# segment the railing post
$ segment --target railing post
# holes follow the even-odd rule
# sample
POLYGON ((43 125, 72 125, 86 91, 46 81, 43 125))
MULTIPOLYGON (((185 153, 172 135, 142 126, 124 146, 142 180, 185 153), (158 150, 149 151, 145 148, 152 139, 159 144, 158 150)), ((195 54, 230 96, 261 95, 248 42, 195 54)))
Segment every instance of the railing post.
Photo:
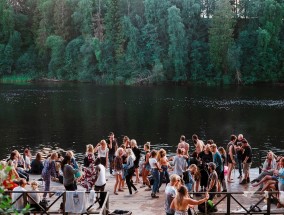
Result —
POLYGON ((225 194, 227 195, 227 215, 230 215, 230 208, 231 198, 231 194, 229 193, 225 194))
POLYGON ((262 161, 261 163, 262 154, 260 150, 258 150, 259 152, 259 173, 260 175, 262 170, 261 169, 262 161))
POLYGON ((62 210, 63 214, 66 214, 65 210, 66 196, 66 190, 63 194, 63 201, 62 210))
POLYGON ((28 202, 27 199, 27 193, 25 192, 22 193, 23 197, 22 196, 24 203, 25 207, 26 206, 28 202))
POLYGON ((268 192, 267 205, 267 214, 270 214, 271 206, 271 194, 272 193, 268 192))
POLYGON ((107 192, 107 199, 106 206, 108 212, 109 210, 109 196, 107 192))

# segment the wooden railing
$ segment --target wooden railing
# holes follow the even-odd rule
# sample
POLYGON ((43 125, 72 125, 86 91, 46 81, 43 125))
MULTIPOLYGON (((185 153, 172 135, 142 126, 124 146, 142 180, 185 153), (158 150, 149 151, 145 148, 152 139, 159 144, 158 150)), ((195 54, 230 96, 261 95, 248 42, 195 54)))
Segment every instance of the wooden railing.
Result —
MULTIPOLYGON (((13 205, 20 199, 23 198, 24 204, 25 205, 29 204, 28 203, 28 199, 32 200, 41 210, 39 211, 32 211, 32 213, 43 214, 67 214, 66 211, 65 207, 66 197, 66 191, 55 192, 53 191, 24 191, 26 192, 18 191, 6 191, 6 194, 10 195, 13 193, 21 193, 17 199, 13 202, 10 204, 13 205), (47 208, 42 207, 38 202, 37 204, 30 194, 32 193, 37 193, 44 194, 42 193, 52 194, 56 194, 57 198, 54 200, 48 199, 48 204, 47 208), (57 201, 58 203, 58 208, 52 206, 54 206, 57 201), (62 199, 62 202, 59 203, 59 199, 62 199), (62 205, 61 209, 60 205, 62 205)), ((109 212, 109 192, 95 192, 97 197, 95 201, 91 204, 86 207, 86 212, 80 214, 92 214, 107 215, 109 212), (99 207, 98 201, 99 197, 102 193, 105 195, 105 199, 102 206, 99 210, 93 210, 92 206, 93 207, 99 207)), ((80 191, 76 191, 79 192, 89 193, 91 192, 80 191)))

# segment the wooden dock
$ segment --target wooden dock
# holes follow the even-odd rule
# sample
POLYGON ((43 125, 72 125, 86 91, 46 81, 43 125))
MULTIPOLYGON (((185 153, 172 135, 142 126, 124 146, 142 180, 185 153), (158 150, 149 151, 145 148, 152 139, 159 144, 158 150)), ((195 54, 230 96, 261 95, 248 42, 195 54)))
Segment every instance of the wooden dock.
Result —
MULTIPOLYGON (((106 174, 108 179, 106 187, 106 191, 109 191, 110 195, 109 203, 110 211, 111 212, 117 209, 131 211, 133 215, 159 215, 164 214, 164 208, 165 194, 164 196, 165 184, 160 188, 159 199, 152 199, 150 195, 152 191, 145 191, 145 188, 140 188, 141 184, 136 185, 139 192, 130 197, 124 196, 128 193, 128 189, 124 189, 124 192, 119 192, 119 195, 113 195, 113 189, 115 181, 115 177, 110 177, 109 173, 106 174)), ((264 196, 260 195, 253 195, 257 188, 252 187, 251 184, 243 185, 239 185, 239 179, 237 179, 238 174, 237 169, 233 175, 234 179, 234 183, 227 184, 228 192, 245 192, 245 194, 234 194, 234 197, 244 206, 248 209, 251 205, 256 203, 264 196)), ((227 206, 227 197, 218 205, 218 214, 226 214, 227 206)), ((233 200, 231 200, 231 213, 237 213, 244 212, 240 206, 233 200)), ((51 190, 56 192, 60 191, 64 191, 64 185, 54 182, 52 182, 51 186, 51 190)), ((271 212, 283 215, 284 213, 284 208, 276 208, 276 205, 272 204, 271 207, 271 212)), ((251 180, 258 176, 258 169, 254 168, 256 169, 251 169, 251 180)), ((59 203, 57 203, 52 207, 52 211, 55 211, 59 209, 59 203)), ((41 177, 38 175, 31 175, 31 180, 37 180, 41 177)), ((214 201, 216 203, 225 195, 221 195, 221 197, 217 197, 214 201)), ((262 201, 259 206, 261 209, 266 203, 262 201)), ((77 190, 84 190, 84 188, 79 185, 77 190)), ((56 195, 50 198, 51 201, 56 199, 56 195)), ((43 191, 43 186, 39 188, 43 191)), ((196 206, 195 209, 198 213, 198 210, 196 206)), ((99 206, 95 205, 94 209, 99 206)), ((31 189, 28 186, 27 190, 31 189)))

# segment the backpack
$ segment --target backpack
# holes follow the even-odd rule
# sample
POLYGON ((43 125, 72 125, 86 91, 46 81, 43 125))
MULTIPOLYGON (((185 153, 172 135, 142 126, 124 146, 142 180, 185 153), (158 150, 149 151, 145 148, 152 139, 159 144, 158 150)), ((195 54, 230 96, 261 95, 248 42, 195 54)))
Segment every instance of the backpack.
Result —
POLYGON ((217 212, 217 208, 215 207, 214 206, 213 202, 210 200, 208 200, 208 201, 198 205, 198 210, 203 213, 205 213, 205 209, 207 206, 207 212, 217 212))

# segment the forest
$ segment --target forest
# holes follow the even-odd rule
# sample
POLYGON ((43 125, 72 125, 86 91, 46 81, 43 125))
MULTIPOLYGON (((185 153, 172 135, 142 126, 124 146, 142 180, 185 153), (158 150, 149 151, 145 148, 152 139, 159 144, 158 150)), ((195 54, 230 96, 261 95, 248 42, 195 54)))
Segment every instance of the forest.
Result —
POLYGON ((205 84, 209 85, 234 84, 277 83, 284 82, 284 30, 283 26, 284 6, 284 0, 0 0, 0 78, 2 82, 15 80, 24 81, 47 79, 70 81, 92 82, 105 85, 129 85, 170 83, 179 84, 205 84))

